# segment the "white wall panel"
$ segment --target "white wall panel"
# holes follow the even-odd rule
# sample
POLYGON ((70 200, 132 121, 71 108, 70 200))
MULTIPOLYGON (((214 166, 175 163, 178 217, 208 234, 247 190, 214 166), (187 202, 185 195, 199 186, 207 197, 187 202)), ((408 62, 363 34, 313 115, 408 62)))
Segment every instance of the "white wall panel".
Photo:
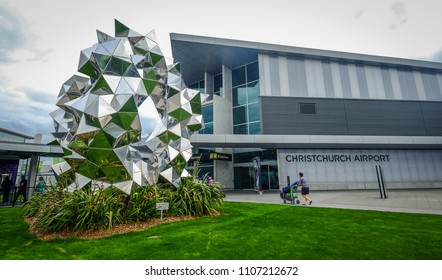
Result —
POLYGON ((271 91, 270 95, 275 96, 281 96, 281 92, 279 80, 279 68, 278 57, 276 56, 269 56, 269 71, 271 87, 271 91))
POLYGON ((381 69, 382 68, 376 67, 367 66, 366 68, 370 69, 370 73, 371 72, 373 76, 373 80, 375 92, 375 95, 377 99, 386 99, 386 92, 384 86, 381 69))
POLYGON ((318 97, 326 97, 326 92, 325 85, 323 68, 322 63, 321 61, 315 61, 313 62, 314 68, 315 78, 317 94, 318 97))
POLYGON ((415 71, 413 72, 416 86, 418 95, 418 99, 421 100, 427 100, 427 96, 426 95, 424 86, 421 73, 417 71, 415 71))
MULTIPOLYGON (((289 96, 290 94, 289 81, 288 73, 288 69, 287 58, 282 56, 278 56, 279 76, 279 80, 280 86, 281 96, 289 96)), ((275 81, 273 82, 278 82, 276 81, 275 81)))
POLYGON ((397 100, 403 100, 402 92, 400 86, 399 78, 398 73, 396 69, 389 69, 393 92, 394 94, 394 99, 397 100))
POLYGON ((311 60, 305 60, 305 64, 306 76, 307 83, 308 97, 318 97, 316 89, 315 73, 314 66, 311 60))
POLYGON ((377 99, 379 98, 376 87, 376 82, 375 80, 373 67, 368 66, 364 66, 366 79, 368 91, 370 99, 377 99))
POLYGON ((270 71, 270 61, 269 56, 260 54, 259 57, 259 64, 260 78, 260 82, 261 86, 260 87, 260 95, 266 96, 270 96, 271 94, 271 81, 270 76, 271 78, 270 71))
POLYGON ((306 75, 308 92, 308 97, 325 97, 326 95, 325 93, 324 76, 322 68, 322 65, 320 61, 312 60, 305 60, 306 75))
POLYGON ((288 57, 283 55, 271 56, 264 54, 258 54, 261 96, 294 96, 317 97, 387 99, 402 100, 406 99, 417 100, 442 100, 442 90, 438 93, 437 84, 442 88, 442 74, 434 74, 438 83, 431 77, 431 85, 425 84, 428 82, 420 71, 414 71, 370 65, 342 64, 335 62, 324 63, 320 60, 308 58, 301 59, 288 57), (430 96, 426 90, 431 92, 435 96, 430 96), (432 86, 435 90, 430 90, 432 86))
POLYGON ((281 178, 285 178, 290 175, 292 181, 296 181, 298 172, 303 172, 310 183, 315 184, 339 184, 362 183, 377 183, 375 166, 380 164, 383 169, 386 183, 409 183, 442 181, 442 151, 438 150, 379 150, 347 149, 280 149, 278 152, 278 165, 281 178))
POLYGON ((434 160, 433 155, 434 154, 428 153, 427 152, 424 156, 424 158, 425 162, 429 162, 428 163, 426 171, 428 177, 430 181, 436 181, 436 175, 438 172, 442 172, 441 170, 436 170, 435 158, 434 160))
POLYGON ((343 94, 342 83, 340 73, 339 64, 334 62, 331 62, 331 70, 333 83, 334 93, 336 98, 343 98, 343 94))

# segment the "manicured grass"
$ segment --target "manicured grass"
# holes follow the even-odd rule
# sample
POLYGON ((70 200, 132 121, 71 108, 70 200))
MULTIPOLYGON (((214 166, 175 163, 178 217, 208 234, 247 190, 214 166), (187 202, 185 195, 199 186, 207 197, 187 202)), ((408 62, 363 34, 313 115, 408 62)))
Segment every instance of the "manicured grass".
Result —
POLYGON ((21 207, 0 209, 0 259, 18 260, 23 259, 97 259, 118 260, 149 259, 170 260, 197 259, 231 260, 278 259, 321 260, 332 259, 337 260, 402 259, 442 259, 442 217, 438 215, 414 214, 307 207, 293 207, 286 205, 278 205, 225 202, 225 215, 164 224, 144 231, 130 233, 92 240, 64 239, 41 241, 28 232, 27 227, 21 216, 21 207))

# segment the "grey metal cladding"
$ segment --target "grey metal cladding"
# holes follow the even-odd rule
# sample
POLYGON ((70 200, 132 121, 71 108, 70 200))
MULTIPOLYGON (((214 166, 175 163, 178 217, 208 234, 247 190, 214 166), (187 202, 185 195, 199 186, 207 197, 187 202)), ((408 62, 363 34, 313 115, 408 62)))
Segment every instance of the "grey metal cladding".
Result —
POLYGON ((271 97, 261 97, 262 109, 262 120, 263 134, 299 135, 344 135, 348 134, 343 100, 335 99, 322 99, 282 97, 273 98, 271 97), (299 109, 299 103, 316 103, 317 114, 300 114, 299 109))
POLYGON ((388 101, 378 100, 345 100, 349 132, 350 135, 395 135, 400 136, 409 135, 422 136, 426 135, 425 127, 419 104, 418 102, 388 101))
POLYGON ((279 64, 278 57, 274 56, 269 56, 270 72, 271 80, 270 78, 271 84, 271 89, 272 95, 281 95, 281 91, 279 79, 279 64))
POLYGON ((386 96, 384 96, 388 99, 394 99, 394 94, 391 79, 389 69, 385 67, 382 67, 381 70, 382 78, 386 96))
POLYGON ((437 136, 442 136, 442 103, 440 102, 420 102, 421 106, 422 112, 425 122, 427 133, 428 135, 437 136))
POLYGON ((331 66, 330 62, 326 61, 322 61, 322 66, 323 70, 324 80, 325 87, 326 97, 334 97, 335 93, 334 95, 333 80, 331 71, 331 66))
POLYGON ((352 97, 352 93, 351 88, 349 74, 347 64, 341 63, 339 63, 339 65, 341 80, 342 85, 343 97, 350 98, 352 97))
POLYGON ((308 92, 306 75, 305 64, 303 59, 295 58, 289 58, 287 61, 288 66, 289 86, 290 89, 293 90, 292 96, 301 97, 308 97, 308 92))
POLYGON ((422 78, 425 92, 428 100, 433 100, 438 101, 442 100, 442 97, 440 87, 438 82, 436 73, 426 72, 421 73, 422 78))
POLYGON ((369 98, 368 88, 367 83, 364 66, 362 65, 356 65, 357 74, 359 87, 360 93, 362 98, 369 98))
POLYGON ((311 98, 281 97, 260 97, 262 112, 261 126, 263 134, 285 135, 370 135, 393 136, 442 136, 442 102, 414 101, 372 100, 361 99, 311 98), (316 103, 317 114, 299 114, 299 103, 316 103))
POLYGON ((418 100, 418 96, 416 84, 414 76, 412 71, 402 70, 398 69, 398 73, 400 85, 403 97, 403 99, 408 100, 418 100))

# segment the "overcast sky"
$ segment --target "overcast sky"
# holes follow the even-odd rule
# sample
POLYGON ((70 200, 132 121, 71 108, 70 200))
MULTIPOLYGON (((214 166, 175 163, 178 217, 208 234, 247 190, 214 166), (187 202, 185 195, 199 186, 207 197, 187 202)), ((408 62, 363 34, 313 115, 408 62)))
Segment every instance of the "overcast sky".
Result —
POLYGON ((37 0, 0 0, 0 127, 31 135, 42 132, 46 140, 50 140, 50 134, 54 129, 49 113, 54 110, 57 96, 62 84, 76 73, 80 51, 96 43, 96 29, 114 36, 114 18, 119 20, 137 32, 145 34, 155 29, 159 45, 165 55, 171 57, 169 33, 181 33, 312 48, 435 61, 442 62, 442 0, 274 0, 270 1, 246 0, 225 0, 221 1, 199 0, 168 0, 164 1, 140 0, 37 0))

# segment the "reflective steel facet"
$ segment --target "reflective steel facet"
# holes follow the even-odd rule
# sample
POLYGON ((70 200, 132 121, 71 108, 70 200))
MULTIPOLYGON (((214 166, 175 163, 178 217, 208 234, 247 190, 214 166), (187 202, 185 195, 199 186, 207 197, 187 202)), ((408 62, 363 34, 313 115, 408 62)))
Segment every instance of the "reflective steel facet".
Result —
POLYGON ((62 85, 56 104, 59 108, 50 114, 54 121, 55 132, 52 134, 63 148, 66 162, 52 167, 57 176, 69 171, 74 171, 75 177, 70 180, 68 190, 74 191, 90 184, 106 188, 112 185, 129 194, 134 184, 142 186, 156 184, 161 177, 178 187, 181 178, 189 175, 184 166, 192 154, 190 140, 190 135, 203 127, 201 103, 206 97, 199 92, 185 87, 178 63, 167 65, 166 60, 156 42, 155 35, 153 31, 144 36, 130 29, 115 19, 115 38, 97 30, 98 43, 80 52, 78 71, 90 78, 74 75, 62 85), (150 121, 142 124, 140 115, 150 121), (141 138, 142 132, 148 136, 141 138))

